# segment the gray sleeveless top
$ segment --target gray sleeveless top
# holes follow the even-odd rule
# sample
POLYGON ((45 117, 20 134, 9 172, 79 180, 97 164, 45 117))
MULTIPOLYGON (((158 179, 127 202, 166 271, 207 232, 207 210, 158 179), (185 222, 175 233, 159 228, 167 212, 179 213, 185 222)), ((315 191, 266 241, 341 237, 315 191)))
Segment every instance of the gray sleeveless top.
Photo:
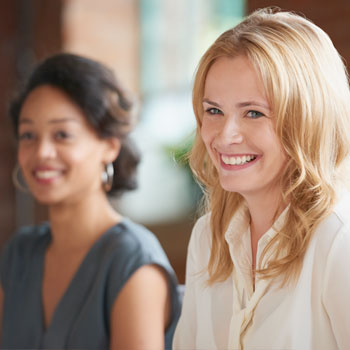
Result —
POLYGON ((0 267, 1 279, 4 295, 1 349, 109 349, 109 331, 110 315, 113 304, 120 291, 131 275, 140 267, 147 264, 157 264, 167 272, 171 296, 171 322, 165 333, 165 348, 170 350, 173 333, 180 313, 180 303, 176 288, 177 284, 176 277, 158 241, 150 231, 128 219, 124 220, 105 232, 92 247, 85 257, 53 314, 49 327, 44 330, 41 287, 42 283, 44 253, 51 239, 50 226, 46 223, 39 226, 22 228, 6 246, 1 257, 0 267))

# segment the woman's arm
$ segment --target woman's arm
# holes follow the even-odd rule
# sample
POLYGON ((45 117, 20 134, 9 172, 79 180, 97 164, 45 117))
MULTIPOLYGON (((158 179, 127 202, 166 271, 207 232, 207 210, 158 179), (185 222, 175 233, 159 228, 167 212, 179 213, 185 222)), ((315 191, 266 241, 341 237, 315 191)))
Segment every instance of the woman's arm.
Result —
POLYGON ((111 317, 110 350, 119 350, 131 350, 135 349, 142 350, 159 350, 164 349, 164 332, 170 317, 170 294, 166 274, 163 269, 155 265, 147 265, 140 268, 132 275, 119 294, 113 306, 111 317))

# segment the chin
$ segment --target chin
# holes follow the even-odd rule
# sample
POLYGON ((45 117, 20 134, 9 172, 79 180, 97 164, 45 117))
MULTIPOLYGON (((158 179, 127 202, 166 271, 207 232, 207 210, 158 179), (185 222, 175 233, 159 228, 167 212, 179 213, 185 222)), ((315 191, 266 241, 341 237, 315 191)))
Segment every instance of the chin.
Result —
POLYGON ((228 192, 237 192, 239 193, 242 189, 243 191, 243 186, 240 186, 238 182, 239 181, 233 181, 231 178, 228 182, 228 179, 222 179, 221 177, 220 182, 220 184, 223 190, 227 191, 228 192))
POLYGON ((56 195, 57 196, 53 195, 40 193, 32 193, 33 197, 35 198, 37 202, 43 205, 52 206, 50 205, 55 205, 61 202, 61 198, 60 198, 56 195))
POLYGON ((224 182, 220 182, 222 189, 228 192, 235 193, 239 194, 240 195, 245 198, 245 197, 250 195, 255 192, 254 188, 249 187, 242 185, 243 186, 238 186, 236 182, 235 184, 224 182))
POLYGON ((41 205, 50 206, 56 205, 58 202, 57 200, 46 198, 40 198, 36 197, 37 202, 41 204, 41 205))

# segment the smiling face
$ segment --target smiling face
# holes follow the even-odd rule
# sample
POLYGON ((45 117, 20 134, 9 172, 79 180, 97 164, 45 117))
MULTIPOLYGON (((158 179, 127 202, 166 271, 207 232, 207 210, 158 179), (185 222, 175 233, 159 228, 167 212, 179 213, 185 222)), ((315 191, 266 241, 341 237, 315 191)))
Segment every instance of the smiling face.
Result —
POLYGON ((280 142, 275 132, 273 116, 264 92, 263 85, 248 58, 242 55, 235 58, 222 57, 216 60, 210 68, 206 78, 203 102, 204 113, 202 118, 201 135, 209 155, 218 172, 221 186, 227 191, 240 193, 245 198, 269 194, 270 198, 272 192, 279 196, 281 192, 278 180, 286 162, 286 156, 282 149, 280 142))
POLYGON ((19 120, 19 129, 18 133, 19 139, 18 160, 26 181, 34 197, 40 202, 51 205, 67 201, 78 201, 89 194, 103 191, 101 183, 101 174, 106 163, 114 160, 117 155, 117 149, 114 142, 100 139, 87 121, 81 109, 62 91, 54 87, 44 85, 34 89, 27 97, 22 107, 19 120))

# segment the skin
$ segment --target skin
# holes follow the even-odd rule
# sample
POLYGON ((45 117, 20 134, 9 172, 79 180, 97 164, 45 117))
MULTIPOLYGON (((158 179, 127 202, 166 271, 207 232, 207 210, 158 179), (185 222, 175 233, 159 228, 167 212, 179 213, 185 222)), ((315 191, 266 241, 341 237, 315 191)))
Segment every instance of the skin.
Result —
MULTIPOLYGON (((118 138, 100 139, 87 121, 81 109, 62 91, 54 87, 45 85, 37 88, 31 92, 24 103, 20 114, 18 160, 27 184, 35 198, 40 202, 48 205, 52 236, 52 242, 48 248, 45 257, 42 290, 44 317, 44 327, 48 328, 56 308, 85 256, 93 244, 107 229, 121 221, 122 217, 110 205, 102 185, 101 174, 105 164, 116 159, 121 148, 118 138)), ((167 324, 170 312, 169 301, 169 293, 165 273, 158 267, 151 265, 140 268, 133 274, 116 299, 111 315, 110 349, 163 349, 164 331, 167 324)), ((2 306, 3 292, 0 288, 0 305, 2 306)))
POLYGON ((250 219, 252 258, 252 267, 254 271, 256 263, 257 244, 261 236, 272 226, 276 212, 281 213, 284 208, 277 208, 281 196, 280 175, 284 169, 287 159, 274 128, 274 118, 265 94, 263 85, 253 66, 247 57, 241 55, 234 58, 221 57, 214 62, 209 71, 206 78, 203 104, 204 111, 201 130, 201 135, 207 149, 208 153, 218 172, 221 186, 227 191, 236 192, 242 195, 246 200, 250 215, 250 219), (243 156, 254 158, 250 162, 238 165, 226 164, 231 163, 233 159, 241 161, 243 156))

